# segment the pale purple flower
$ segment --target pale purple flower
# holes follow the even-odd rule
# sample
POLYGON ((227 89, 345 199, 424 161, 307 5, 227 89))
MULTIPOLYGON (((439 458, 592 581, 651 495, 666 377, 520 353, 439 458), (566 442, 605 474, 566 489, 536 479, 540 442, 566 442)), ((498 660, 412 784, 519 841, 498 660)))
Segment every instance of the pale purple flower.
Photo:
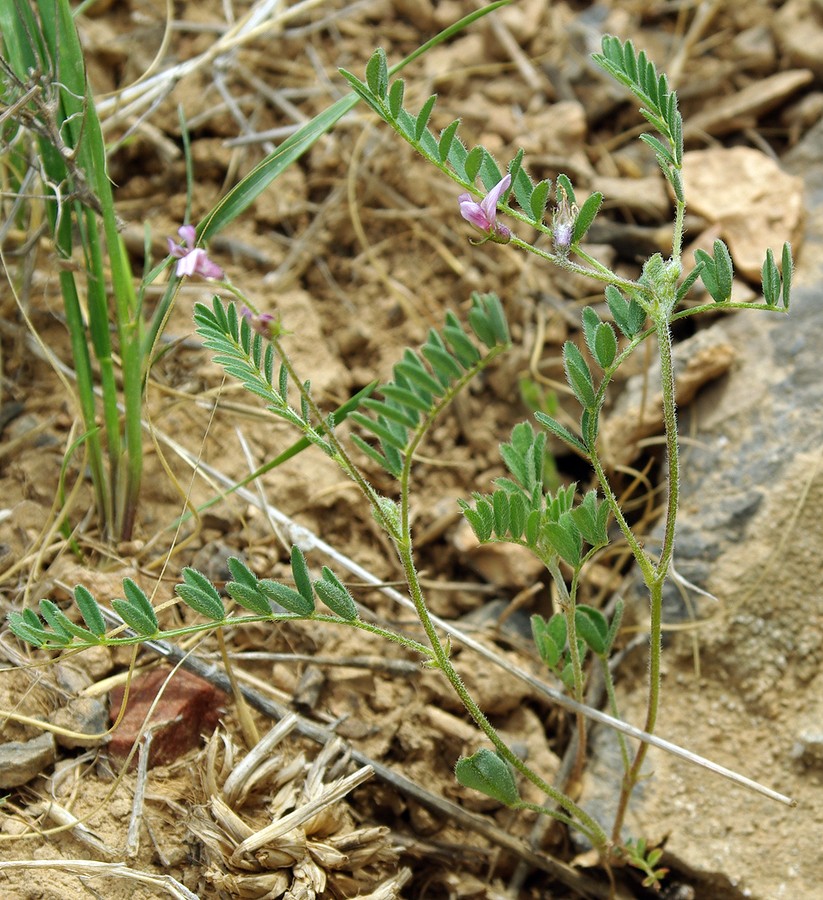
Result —
POLYGON ((247 320, 255 332, 266 338, 271 338, 280 333, 280 324, 278 318, 274 315, 270 313, 255 313, 245 305, 240 308, 240 315, 247 320))
POLYGON ((499 243, 507 243, 512 235, 509 228, 497 221, 497 205, 501 197, 511 184, 511 174, 506 174, 498 184, 494 186, 480 202, 475 201, 469 193, 460 194, 458 200, 461 216, 488 236, 484 240, 492 240, 499 243))
POLYGON ((215 263, 210 260, 204 248, 195 248, 196 238, 196 228, 191 225, 183 225, 178 229, 178 233, 182 239, 182 244, 175 244, 172 238, 168 238, 169 253, 178 260, 176 267, 176 273, 178 277, 198 275, 208 279, 221 279, 225 276, 223 270, 215 263))

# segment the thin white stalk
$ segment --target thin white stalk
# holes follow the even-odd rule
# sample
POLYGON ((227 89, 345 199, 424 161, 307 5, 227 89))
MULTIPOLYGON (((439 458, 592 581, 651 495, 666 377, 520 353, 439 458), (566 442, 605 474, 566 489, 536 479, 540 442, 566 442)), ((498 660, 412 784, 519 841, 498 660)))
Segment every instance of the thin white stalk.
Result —
POLYGON ((198 896, 192 892, 170 875, 157 875, 137 870, 117 862, 109 863, 86 859, 73 860, 61 859, 20 859, 0 861, 0 872, 20 869, 43 870, 47 872, 65 872, 84 878, 117 877, 163 889, 167 893, 178 900, 199 900, 198 896))
POLYGON ((205 67, 211 67, 219 57, 226 55, 244 44, 269 33, 281 31, 287 22, 315 6, 323 5, 324 0, 305 0, 292 7, 286 8, 277 13, 273 8, 279 5, 279 0, 268 0, 263 5, 259 4, 237 23, 226 30, 213 45, 200 55, 127 87, 113 96, 99 99, 97 103, 98 114, 102 119, 107 115, 115 118, 104 123, 104 128, 110 127, 116 121, 121 121, 137 114, 157 99, 170 91, 177 81, 205 67))

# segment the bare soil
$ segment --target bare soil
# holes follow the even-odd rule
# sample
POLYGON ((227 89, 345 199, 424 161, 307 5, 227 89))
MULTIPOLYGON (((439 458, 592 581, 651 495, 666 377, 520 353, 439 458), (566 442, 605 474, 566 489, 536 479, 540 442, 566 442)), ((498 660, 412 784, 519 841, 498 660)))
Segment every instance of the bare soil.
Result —
MULTIPOLYGON (((215 791, 246 751, 236 703, 226 698, 220 724, 177 761, 149 770, 137 842, 129 842, 136 778, 99 743, 90 748, 57 747, 55 759, 5 798, 0 865, 0 893, 7 898, 158 897, 173 892, 170 884, 138 882, 136 875, 171 876, 199 897, 567 898, 608 895, 604 874, 578 853, 563 828, 550 827, 530 846, 534 816, 511 813, 454 783, 453 763, 478 745, 474 730, 438 675, 415 668, 413 658, 361 633, 297 626, 238 630, 223 637, 241 680, 259 695, 337 734, 358 753, 415 782, 419 796, 380 772, 308 824, 300 847, 285 839, 239 864, 232 851, 240 841, 349 771, 332 752, 307 788, 307 769, 320 747, 297 728, 272 751, 276 763, 233 804, 242 825, 214 805, 215 791), (86 830, 30 835, 61 824, 43 805, 50 798, 82 822, 86 830), (77 874, 61 864, 82 859, 124 864, 130 871, 77 874), (475 816, 456 822, 430 798, 451 800, 475 816)), ((589 284, 548 269, 509 246, 472 247, 450 183, 359 107, 290 169, 211 245, 211 255, 259 309, 281 314, 295 365, 324 409, 333 409, 374 378, 386 378, 405 347, 419 344, 450 308, 464 316, 472 290, 498 292, 509 315, 515 349, 465 394, 433 431, 415 470, 415 522, 432 611, 458 622, 517 668, 545 677, 527 635, 527 614, 551 612, 551 597, 532 564, 513 552, 478 553, 468 541, 455 504, 502 473, 497 446, 530 413, 523 386, 542 393, 571 422, 576 412, 562 385, 561 342, 577 335, 580 306, 596 299, 589 284)), ((396 559, 352 486, 327 459, 310 449, 262 478, 247 495, 228 497, 195 523, 174 527, 187 505, 202 505, 226 487, 189 463, 211 467, 232 483, 290 446, 297 436, 227 379, 193 335, 192 306, 212 296, 206 283, 183 283, 163 339, 169 345, 148 382, 145 480, 134 539, 114 547, 100 540, 88 486, 76 461, 68 466, 74 546, 54 529, 61 465, 79 419, 70 383, 49 357, 72 364, 53 251, 42 237, 22 259, 9 255, 25 238, 4 249, 10 282, 2 286, 2 443, 0 447, 0 608, 4 613, 47 597, 62 602, 82 582, 103 602, 119 595, 126 575, 165 604, 184 565, 225 581, 225 557, 239 555, 258 575, 286 579, 291 532, 265 512, 270 504, 389 585, 403 581, 396 559)), ((802 25, 809 45, 823 33, 804 2, 677 4, 639 0, 584 3, 520 0, 419 60, 406 73, 410 109, 437 91, 436 128, 460 116, 464 141, 482 143, 505 161, 522 145, 535 178, 567 173, 583 192, 602 189, 608 201, 591 252, 636 278, 639 257, 666 249, 671 202, 647 152, 634 140, 642 124, 632 104, 588 62, 605 32, 631 38, 668 72, 680 93, 690 150, 754 148, 767 167, 798 143, 823 111, 823 67, 795 38, 802 25)), ((337 66, 359 73, 378 44, 394 62, 476 5, 467 0, 302 4, 282 24, 182 76, 144 120, 119 114, 115 97, 145 73, 199 57, 252 3, 175 2, 171 29, 161 0, 96 3, 79 21, 92 81, 112 143, 111 174, 135 272, 141 274, 146 227, 156 262, 187 211, 179 108, 191 133, 194 174, 190 220, 195 223, 292 128, 318 113, 345 91, 337 66)), ((158 662, 151 651, 82 654, 55 668, 5 634, 0 647, 8 665, 0 674, 0 708, 40 720, 80 695, 102 697, 131 670, 158 662)), ((488 714, 548 778, 559 771, 572 732, 566 716, 523 682, 457 646, 461 672, 488 714)), ((743 213, 750 228, 727 238, 744 260, 748 241, 763 248, 801 239, 802 200, 798 180, 782 186, 784 220, 743 213)), ((651 530, 660 458, 653 439, 621 482, 651 530)), ((379 619, 416 633, 412 614, 385 595, 346 576, 357 597, 379 619)), ((626 572, 611 558, 594 568, 586 601, 604 606, 626 572)), ((674 870, 663 894, 671 898, 722 896, 693 873, 674 870)), ((708 247, 722 228, 705 204, 689 219, 689 242, 708 247)), ((724 734, 724 761, 750 756, 745 714, 735 711, 741 734, 724 734)), ((774 189, 761 191, 765 168, 739 182, 754 211, 774 201, 774 189)), ((590 474, 557 446, 559 478, 587 486, 590 474)), ((2 740, 27 741, 42 729, 9 719, 2 740)), ((711 756, 698 724, 685 732, 674 724, 675 737, 711 756)), ((212 636, 186 648, 220 666, 218 641, 212 636)), ((651 897, 629 873, 619 872, 622 897, 651 897)), ((778 701, 803 706, 817 676, 778 701)), ((724 868, 715 834, 703 852, 715 872, 724 868)), ((642 692, 643 664, 626 667, 624 683, 642 692)), ((262 735, 276 724, 260 707, 252 713, 262 735)), ((728 178, 721 164, 704 159, 700 172, 728 178)), ((379 490, 393 491, 384 474, 365 464, 379 490)), ((614 440, 639 440, 630 421, 614 440)), ((709 366, 694 390, 721 374, 709 366)), ((682 652, 674 657, 684 678, 691 677, 682 652)), ((752 296, 752 284, 741 277, 738 296, 752 296)), ((767 847, 751 867, 771 865, 767 847)), ((150 306, 163 288, 147 291, 150 306)))

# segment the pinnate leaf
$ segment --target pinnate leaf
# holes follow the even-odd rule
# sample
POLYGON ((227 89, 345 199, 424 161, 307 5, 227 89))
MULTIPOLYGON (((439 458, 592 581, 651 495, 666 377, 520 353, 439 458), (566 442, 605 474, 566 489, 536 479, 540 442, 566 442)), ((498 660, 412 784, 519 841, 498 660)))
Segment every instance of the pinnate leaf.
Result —
POLYGON ((482 182, 486 190, 490 190, 502 180, 502 174, 495 160, 488 151, 484 151, 479 174, 482 182))
POLYGON ((793 263, 790 244, 785 241, 782 251, 782 282, 783 286, 782 293, 782 301, 784 309, 788 310, 790 301, 793 270, 793 263))
POLYGON ((547 180, 543 180, 537 184, 531 194, 527 211, 531 211, 535 221, 539 223, 543 221, 551 187, 551 182, 547 180))
POLYGON ((727 300, 731 297, 733 277, 733 265, 730 253, 725 243, 719 239, 714 242, 714 258, 715 268, 718 290, 723 298, 727 300))
MULTIPOLYGON (((53 601, 43 598, 40 602, 40 614, 55 634, 62 639, 70 642, 74 630, 66 625, 72 625, 53 601)), ((91 633, 86 631, 87 635, 91 636, 91 633)))
POLYGON ((553 550, 565 561, 574 568, 580 566, 582 549, 582 538, 569 513, 565 513, 557 522, 546 522, 543 527, 546 536, 553 550))
POLYGON ((605 322, 601 322, 598 326, 595 333, 593 351, 593 356, 604 370, 609 368, 614 361, 617 351, 617 339, 613 330, 609 324, 605 322))
POLYGON ((442 131, 438 146, 439 157, 441 162, 445 162, 448 160, 453 141, 455 140, 455 136, 460 123, 459 118, 452 122, 442 131))
POLYGON ((534 184, 526 171, 522 167, 523 152, 522 147, 510 164, 508 170, 512 177, 512 190, 516 200, 520 207, 526 212, 530 212, 530 201, 534 188, 534 184))
POLYGON ((665 170, 670 166, 676 165, 675 159, 669 148, 664 145, 658 138, 648 133, 640 134, 640 139, 654 150, 657 160, 661 167, 665 170))
POLYGON ((608 540, 606 525, 609 513, 609 508, 607 504, 597 500, 596 490, 588 491, 580 504, 570 511, 574 522, 586 542, 595 547, 607 544, 608 540))
POLYGON ((402 110, 405 87, 404 80, 397 78, 391 85, 388 94, 389 110, 392 118, 396 120, 402 110))
POLYGON ((554 669, 561 660, 566 642, 566 621, 562 614, 556 614, 548 620, 538 614, 533 614, 530 619, 533 639, 541 659, 549 668, 554 669))
POLYGON ((255 587, 252 587, 243 582, 235 581, 228 581, 225 586, 226 592, 239 604, 245 608, 259 615, 269 615, 272 611, 271 607, 265 595, 255 587))
MULTIPOLYGON (((557 178, 557 194, 563 193, 570 204, 576 204, 576 198, 572 183, 566 174, 560 173, 557 178)), ((558 195, 558 201, 561 199, 558 195)))
POLYGON ((442 331, 443 337, 463 366, 469 368, 477 363, 480 359, 480 353, 477 348, 471 341, 453 313, 449 311, 446 316, 446 324, 442 331))
POLYGON ((120 598, 116 598, 112 600, 112 607, 123 620, 128 625, 138 633, 144 636, 150 636, 156 634, 158 627, 155 616, 148 617, 142 608, 135 606, 120 598))
POLYGON ((465 163, 465 169, 468 182, 474 182, 480 170, 483 159, 486 153, 485 149, 481 146, 476 146, 468 152, 465 163))
POLYGON ((595 654, 602 656, 607 651, 608 624, 604 615, 599 610, 579 603, 575 610, 575 623, 578 635, 582 638, 595 654))
POLYGON ((313 595, 310 575, 306 559, 302 551, 298 546, 294 545, 291 551, 291 566, 296 588, 306 601, 313 604, 313 595))
POLYGON ((776 306, 779 300, 781 284, 779 271, 775 262, 773 251, 769 247, 761 270, 762 284, 762 289, 765 301, 770 306, 776 306))
POLYGON ((237 557, 229 557, 227 560, 227 567, 234 581, 241 583, 251 588, 256 589, 258 579, 250 569, 237 557))
POLYGON ((22 613, 15 611, 9 613, 8 620, 10 629, 19 639, 36 647, 41 647, 49 641, 51 636, 43 627, 39 619, 32 610, 27 609, 22 613), (34 624, 25 614, 30 613, 34 618, 34 624))
POLYGON ((424 104, 417 117, 415 123, 414 136, 416 141, 420 141, 426 129, 430 117, 437 99, 437 95, 431 95, 424 104))
POLYGON ((494 517, 494 531, 497 536, 501 538, 505 536, 509 526, 509 503, 507 493, 503 490, 496 490, 492 496, 492 509, 494 517))
POLYGON ((616 287, 609 285, 605 291, 606 301, 616 325, 625 336, 631 339, 640 331, 645 323, 646 313, 642 306, 634 300, 627 301, 616 287))
POLYGON ((501 301, 496 294, 473 292, 471 297, 472 307, 468 315, 468 321, 477 337, 490 349, 499 345, 508 345, 510 341, 509 329, 501 301))
POLYGON ((187 584, 179 584, 175 586, 175 591, 185 603, 197 612, 213 620, 217 621, 222 620, 225 616, 225 612, 222 603, 215 604, 212 597, 207 593, 202 591, 197 588, 187 584))
POLYGON ((190 606, 198 612, 214 620, 222 620, 225 616, 225 611, 220 594, 208 578, 197 570, 186 566, 181 572, 185 583, 176 585, 175 592, 190 606))
POLYGON ((474 509, 462 499, 458 499, 458 504, 480 543, 485 543, 490 540, 494 527, 494 513, 491 505, 483 496, 475 495, 476 503, 474 509))

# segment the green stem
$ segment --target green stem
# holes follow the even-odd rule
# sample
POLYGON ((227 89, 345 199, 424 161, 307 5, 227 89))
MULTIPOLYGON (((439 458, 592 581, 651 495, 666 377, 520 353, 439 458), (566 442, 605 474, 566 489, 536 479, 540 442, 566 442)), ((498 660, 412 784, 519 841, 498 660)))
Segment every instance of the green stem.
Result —
MULTIPOLYGON (((598 823, 568 797, 547 783, 511 751, 470 694, 450 660, 448 651, 441 640, 431 618, 413 560, 409 501, 410 462, 412 454, 409 450, 401 476, 401 537, 395 543, 409 589, 409 594, 432 650, 434 658, 432 664, 442 672, 474 721, 496 749, 499 755, 550 798, 554 803, 567 811, 579 828, 601 852, 605 851, 608 841, 605 833, 598 823)), ((565 816, 558 816, 564 821, 569 821, 565 816)))
MULTIPOLYGON (((536 255, 563 269, 623 289, 633 295, 643 290, 643 286, 633 281, 619 277, 585 254, 582 255, 596 268, 587 268, 571 261, 568 257, 545 251, 512 235, 509 243, 536 255)), ((576 249, 574 252, 581 255, 576 249)))
POLYGON ((654 565, 631 529, 625 517, 597 452, 591 452, 590 461, 593 467, 605 499, 618 525, 647 584, 654 578, 654 565))
POLYGON ((542 560, 550 573, 560 595, 560 605, 566 619, 570 658, 573 672, 574 698, 579 702, 584 702, 584 689, 582 667, 577 645, 575 611, 576 606, 575 599, 569 591, 561 572, 556 558, 550 558, 542 560))
POLYGON ((275 622, 306 621, 345 625, 380 637, 400 645, 425 657, 428 662, 432 657, 432 651, 428 646, 405 636, 360 619, 344 620, 338 616, 319 613, 308 616, 286 613, 269 615, 232 616, 218 621, 204 622, 152 634, 130 634, 124 637, 103 637, 93 642, 77 638, 68 646, 56 643, 44 645, 45 649, 54 649, 75 651, 94 646, 104 646, 108 647, 131 646, 153 640, 176 641, 183 637, 212 631, 217 628, 234 628, 262 622, 271 623, 275 622))
POLYGON ((604 831, 594 819, 567 796, 553 787, 541 778, 517 756, 511 750, 500 737, 471 695, 450 660, 447 652, 439 638, 428 611, 413 561, 410 542, 398 548, 412 599, 424 630, 431 643, 434 654, 434 665, 442 671, 471 717, 495 748, 499 755, 539 789, 556 804, 566 810, 578 829, 586 835, 600 852, 604 853, 608 845, 608 839, 604 831))
POLYGON ((720 303, 713 301, 711 302, 681 310, 673 314, 670 318, 671 322, 707 312, 722 312, 738 310, 761 310, 765 311, 787 313, 786 309, 782 307, 772 306, 765 303, 758 304, 745 302, 729 301, 720 303))
MULTIPOLYGON (((620 719, 620 714, 615 691, 614 680, 606 657, 600 657, 601 666, 611 715, 616 719, 620 719)), ((628 746, 622 732, 616 732, 624 768, 624 773, 628 773, 631 763, 630 763, 628 746)))
MULTIPOLYGON (((543 558, 544 564, 551 575, 560 595, 560 604, 566 621, 569 652, 572 668, 574 691, 574 699, 582 705, 585 701, 585 690, 582 666, 578 645, 576 622, 576 592, 578 569, 575 573, 571 593, 567 587, 555 557, 543 558)), ((587 749, 587 734, 585 717, 578 711, 575 716, 578 735, 575 763, 568 781, 573 784, 579 781, 583 771, 587 749)))
MULTIPOLYGON (((649 677, 646 719, 644 729, 647 733, 654 734, 659 707, 660 695, 662 636, 662 594, 673 555, 679 497, 679 452, 676 413, 675 384, 670 327, 667 320, 662 317, 655 322, 661 366, 661 384, 668 463, 668 491, 662 548, 657 563, 653 566, 651 577, 644 576, 649 591, 650 619, 649 677)), ((630 796, 640 776, 640 771, 648 751, 648 744, 640 743, 631 766, 624 778, 611 838, 618 842, 630 796)))
POLYGON ((673 553, 677 513, 679 502, 679 449, 676 412, 675 379, 671 333, 668 321, 662 319, 655 323, 661 368, 661 386, 668 469, 668 492, 663 543, 656 567, 656 576, 665 580, 667 576, 673 553))
MULTIPOLYGON (((277 337, 272 337, 272 343, 282 363, 320 427, 324 430, 325 436, 335 453, 335 460, 341 468, 357 485, 372 508, 380 524, 395 540, 398 536, 396 526, 386 514, 379 495, 365 479, 336 436, 334 429, 326 428, 326 421, 311 395, 299 378, 288 355, 277 337)), ((234 294, 242 297, 236 289, 232 288, 234 294)))
MULTIPOLYGON (((649 665, 649 684, 646 721, 643 729, 651 734, 654 730, 659 706, 660 690, 661 634, 662 612, 662 593, 664 580, 657 580, 649 587, 650 603, 650 642, 649 665)), ((612 831, 612 842, 620 843, 620 836, 630 797, 640 777, 640 771, 648 750, 648 744, 641 742, 636 752, 633 762, 624 776, 612 831)))
MULTIPOLYGON (((431 657, 431 665, 442 671, 469 714, 504 759, 559 806, 565 809, 600 852, 604 852, 609 842, 606 834, 596 821, 568 797, 543 780, 515 755, 503 741, 470 694, 451 662, 446 648, 440 638, 429 613, 413 560, 410 518, 409 487, 413 451, 425 433, 427 427, 421 427, 406 453, 400 480, 401 496, 399 530, 396 523, 390 521, 380 502, 381 498, 365 480, 331 429, 326 436, 335 451, 337 463, 354 479, 369 502, 381 524, 392 538, 405 574, 411 598, 431 649, 425 648, 424 652, 431 657)), ((272 342, 292 381, 297 385, 301 395, 318 422, 324 423, 322 415, 294 370, 288 356, 277 338, 273 338, 272 342)), ((430 415, 427 426, 454 392, 450 392, 430 415)), ((458 384, 475 374, 472 368, 458 384)), ((493 350, 486 359, 487 364, 496 355, 493 350)), ((236 296, 241 296, 236 289, 232 289, 236 296)))
POLYGON ((684 226, 685 212, 686 207, 685 202, 675 199, 675 221, 673 230, 672 253, 672 259, 679 261, 682 253, 682 246, 684 226))
MULTIPOLYGON (((225 490, 173 520, 165 527, 164 531, 173 531, 192 518, 199 515, 223 501, 233 493, 255 481, 263 475, 283 464, 312 445, 309 439, 304 436, 275 457, 269 460, 225 490)), ((338 424, 346 419, 349 413, 357 409, 361 400, 371 395, 377 385, 378 381, 372 381, 334 411, 335 423, 338 424)), ((324 427, 317 427, 318 434, 325 435, 329 431, 324 427)))

